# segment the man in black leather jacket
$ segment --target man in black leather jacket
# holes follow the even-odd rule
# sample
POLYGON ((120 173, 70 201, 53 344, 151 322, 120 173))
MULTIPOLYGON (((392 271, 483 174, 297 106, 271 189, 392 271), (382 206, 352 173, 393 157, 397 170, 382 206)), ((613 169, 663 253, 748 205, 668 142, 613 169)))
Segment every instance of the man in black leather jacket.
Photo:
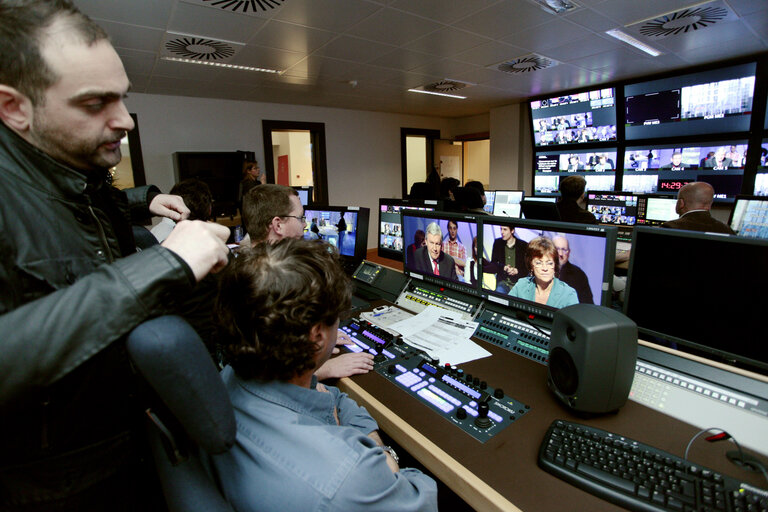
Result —
POLYGON ((120 140, 134 125, 122 102, 129 84, 120 60, 101 29, 64 0, 1 0, 0 5, 0 177, 0 361, 0 510, 151 510, 155 504, 151 484, 145 481, 152 471, 142 466, 139 415, 133 404, 135 392, 122 341, 124 336, 141 321, 174 310, 175 299, 189 293, 195 282, 227 263, 226 228, 197 221, 183 221, 188 212, 179 197, 164 195, 152 186, 121 192, 107 185, 107 170, 120 161, 120 140), (129 219, 151 213, 180 221, 164 244, 136 253, 129 219))

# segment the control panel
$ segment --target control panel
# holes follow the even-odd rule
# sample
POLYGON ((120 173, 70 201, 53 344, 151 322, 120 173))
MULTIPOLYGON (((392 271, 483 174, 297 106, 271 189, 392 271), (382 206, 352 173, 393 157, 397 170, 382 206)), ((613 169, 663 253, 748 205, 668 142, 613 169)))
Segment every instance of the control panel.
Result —
POLYGON ((374 355, 374 370, 380 375, 440 416, 481 442, 486 441, 528 412, 530 407, 505 394, 501 388, 493 388, 479 376, 468 374, 456 366, 440 366, 438 361, 432 360, 426 353, 403 342, 401 338, 364 321, 350 320, 343 323, 339 328, 354 341, 355 345, 348 345, 347 349, 354 352, 368 351, 374 355))
POLYGON ((479 311, 482 299, 473 297, 448 289, 443 288, 433 284, 420 281, 411 281, 397 299, 396 304, 415 313, 419 313, 430 305, 434 305, 460 313, 463 319, 472 320, 479 311))
POLYGON ((534 319, 528 318, 528 314, 521 312, 525 319, 521 319, 511 316, 512 310, 508 308, 503 308, 489 304, 476 319, 479 325, 475 333, 475 337, 516 353, 522 356, 545 365, 548 364, 550 330, 534 323, 534 319))

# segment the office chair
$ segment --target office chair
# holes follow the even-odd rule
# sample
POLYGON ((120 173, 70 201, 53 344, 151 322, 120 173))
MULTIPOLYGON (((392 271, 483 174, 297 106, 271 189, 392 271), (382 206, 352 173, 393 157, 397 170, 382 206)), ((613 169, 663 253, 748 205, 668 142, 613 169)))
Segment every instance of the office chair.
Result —
POLYGON ((524 199, 521 203, 521 210, 523 215, 526 219, 545 220, 560 221, 561 219, 556 203, 533 201, 528 201, 524 199))
POLYGON ((150 444, 168 508, 173 512, 233 512, 202 463, 198 455, 198 448, 210 454, 220 454, 230 449, 235 442, 236 427, 233 409, 224 385, 210 356, 198 335, 186 321, 177 316, 163 316, 141 323, 129 334, 126 345, 129 356, 137 369, 155 393, 156 403, 147 410, 150 444))

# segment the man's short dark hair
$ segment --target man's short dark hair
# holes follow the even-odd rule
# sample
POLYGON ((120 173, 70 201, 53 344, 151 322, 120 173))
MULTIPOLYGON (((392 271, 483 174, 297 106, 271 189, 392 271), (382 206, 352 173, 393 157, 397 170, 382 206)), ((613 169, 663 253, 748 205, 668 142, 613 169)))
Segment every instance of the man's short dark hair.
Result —
POLYGON ((228 362, 242 379, 276 380, 285 381, 315 368, 315 357, 319 346, 309 339, 311 328, 318 323, 331 326, 351 304, 351 282, 343 271, 336 254, 328 251, 328 245, 312 241, 285 238, 273 244, 265 243, 243 249, 222 275, 214 314, 218 321, 218 338, 228 362))
POLYGON ((579 199, 584 194, 586 186, 586 181, 584 177, 576 175, 577 176, 568 176, 560 181, 559 190, 563 199, 579 199))
POLYGON ((74 32, 89 46, 100 40, 109 40, 106 32, 89 18, 83 14, 68 0, 3 0, 0 4, 0 39, 3 47, 0 53, 0 83, 14 88, 29 98, 34 106, 41 105, 44 100, 44 92, 59 79, 43 58, 40 49, 46 30, 59 18, 67 20, 74 32))
POLYGON ((479 181, 474 180, 472 181, 468 181, 465 185, 466 188, 471 188, 475 189, 479 192, 481 196, 486 194, 485 193, 485 192, 483 184, 479 181))
POLYGON ((212 204, 212 195, 210 189, 206 183, 199 179, 195 178, 191 178, 178 183, 171 189, 170 194, 178 195, 182 197, 186 206, 190 209, 190 213, 189 220, 199 220, 206 221, 210 219, 212 204))
POLYGON ((257 242, 265 240, 269 231, 269 226, 273 218, 289 215, 292 207, 290 196, 299 196, 295 189, 286 186, 273 184, 263 184, 249 190, 243 199, 242 214, 242 222, 252 241, 257 242))

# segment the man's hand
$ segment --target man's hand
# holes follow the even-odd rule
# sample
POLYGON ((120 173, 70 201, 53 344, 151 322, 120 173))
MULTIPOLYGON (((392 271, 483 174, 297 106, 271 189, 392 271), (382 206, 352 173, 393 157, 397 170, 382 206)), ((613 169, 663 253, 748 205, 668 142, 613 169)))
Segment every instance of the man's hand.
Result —
POLYGON ((321 367, 316 370, 315 374, 318 380, 323 380, 331 378, 341 378, 366 373, 373 369, 373 357, 370 353, 364 352, 358 353, 349 353, 338 356, 328 360, 321 367))
POLYGON ((166 217, 174 221, 178 222, 182 220, 186 220, 190 215, 190 211, 185 204, 181 196, 166 194, 159 194, 151 201, 149 208, 150 212, 156 216, 166 217))
POLYGON ((229 229, 222 225, 200 221, 180 221, 161 245, 174 252, 190 266, 198 282, 210 272, 216 272, 225 267, 228 261, 228 249, 225 244, 229 234, 229 229))
POLYGON ((336 345, 333 350, 333 354, 337 354, 341 351, 339 347, 346 345, 353 345, 354 343, 347 333, 340 329, 339 328, 337 336, 336 345))
POLYGON ((510 276, 514 276, 518 274, 518 270, 516 267, 508 266, 510 265, 505 265, 504 267, 504 271, 510 276))

